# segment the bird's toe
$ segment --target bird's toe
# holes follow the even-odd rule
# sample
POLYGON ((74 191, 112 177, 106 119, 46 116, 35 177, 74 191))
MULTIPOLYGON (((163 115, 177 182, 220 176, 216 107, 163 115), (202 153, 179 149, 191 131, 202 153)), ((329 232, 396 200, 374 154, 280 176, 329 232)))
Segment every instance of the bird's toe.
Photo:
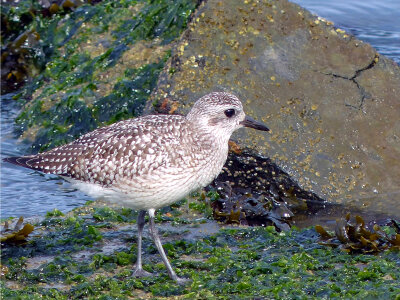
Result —
POLYGON ((135 277, 147 277, 152 275, 152 273, 146 271, 141 268, 136 268, 133 272, 132 276, 135 277))

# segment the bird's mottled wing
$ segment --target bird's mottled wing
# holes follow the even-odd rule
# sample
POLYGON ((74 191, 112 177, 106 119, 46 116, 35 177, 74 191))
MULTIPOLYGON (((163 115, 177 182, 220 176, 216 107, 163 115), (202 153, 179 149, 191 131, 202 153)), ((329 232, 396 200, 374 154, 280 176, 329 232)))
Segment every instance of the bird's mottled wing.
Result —
POLYGON ((176 149, 182 141, 181 137, 186 131, 182 116, 161 115, 144 117, 119 122, 106 127, 100 128, 84 135, 78 139, 70 143, 37 155, 20 157, 9 157, 6 161, 35 170, 50 174, 54 174, 100 185, 107 186, 112 185, 118 178, 130 179, 144 176, 163 165, 169 166, 182 157, 183 153, 176 149))
POLYGON ((76 179, 106 186, 112 185, 117 181, 121 179, 130 179, 145 176, 166 163, 170 156, 168 155, 169 149, 166 145, 173 149, 174 144, 179 144, 180 126, 183 117, 179 116, 152 116, 139 118, 136 122, 123 123, 119 123, 112 135, 105 139, 95 141, 96 145, 90 148, 90 152, 86 151, 85 154, 78 158, 65 176, 69 176, 76 179))
POLYGON ((179 137, 182 133, 181 128, 183 117, 179 116, 149 116, 120 122, 96 130, 85 135, 71 143, 34 156, 8 158, 9 162, 46 173, 55 174, 87 182, 95 183, 105 186, 111 185, 116 180, 120 178, 131 178, 143 176, 147 172, 151 172, 172 159, 178 154, 173 150, 175 145, 179 145, 179 137))

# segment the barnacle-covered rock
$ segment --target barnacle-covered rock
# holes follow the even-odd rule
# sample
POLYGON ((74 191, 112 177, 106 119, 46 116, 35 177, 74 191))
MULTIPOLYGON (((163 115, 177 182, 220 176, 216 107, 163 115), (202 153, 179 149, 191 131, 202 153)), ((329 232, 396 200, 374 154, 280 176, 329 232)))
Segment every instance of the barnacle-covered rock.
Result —
POLYGON ((251 188, 233 188, 229 185, 225 183, 217 181, 214 185, 217 189, 218 193, 220 197, 212 202, 213 213, 213 217, 217 220, 230 224, 238 224, 254 226, 275 226, 278 231, 285 231, 290 229, 289 222, 293 214, 283 201, 275 200, 272 196, 258 193, 252 193, 251 188))

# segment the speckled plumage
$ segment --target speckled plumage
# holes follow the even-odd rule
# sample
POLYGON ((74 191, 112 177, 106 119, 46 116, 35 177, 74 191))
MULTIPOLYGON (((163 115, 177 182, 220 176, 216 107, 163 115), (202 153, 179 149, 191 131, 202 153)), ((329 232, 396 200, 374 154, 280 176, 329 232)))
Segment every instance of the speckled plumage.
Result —
MULTIPOLYGON (((42 172, 60 175, 84 192, 92 196, 139 210, 147 210, 154 218, 154 210, 179 200, 192 191, 209 184, 220 172, 227 158, 228 150, 228 141, 232 133, 237 129, 244 126, 262 130, 269 130, 265 126, 245 116, 241 102, 237 97, 227 93, 211 93, 201 98, 196 102, 187 116, 173 115, 151 115, 123 121, 95 130, 68 144, 37 155, 7 158, 6 161, 42 172)), ((177 280, 177 276, 169 265, 168 261, 158 248, 172 279, 177 280)), ((138 258, 137 274, 142 274, 141 258, 138 258)), ((141 212, 138 219, 138 224, 144 224, 144 216, 141 212)), ((141 244, 141 225, 139 225, 139 241, 141 244)), ((160 242, 157 247, 162 247, 160 242)))

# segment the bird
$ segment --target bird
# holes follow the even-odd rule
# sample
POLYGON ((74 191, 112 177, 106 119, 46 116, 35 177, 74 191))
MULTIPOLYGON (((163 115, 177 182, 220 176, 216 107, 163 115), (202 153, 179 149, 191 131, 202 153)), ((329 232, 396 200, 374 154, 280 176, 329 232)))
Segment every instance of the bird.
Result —
POLYGON ((228 142, 233 132, 242 127, 247 127, 263 131, 269 131, 267 126, 245 115, 242 104, 237 96, 226 92, 213 92, 203 96, 196 101, 187 115, 148 115, 122 121, 96 129, 65 145, 34 155, 4 158, 3 161, 44 173, 58 175, 89 196, 134 209, 138 211, 137 224, 138 229, 137 240, 137 261, 132 275, 137 277, 150 276, 151 274, 142 268, 142 237, 146 212, 149 216, 149 232, 156 246, 170 278, 180 284, 184 284, 188 279, 178 277, 171 265, 165 253, 155 225, 155 210, 170 205, 182 199, 190 193, 211 183, 221 171, 227 159, 229 147, 228 142))

